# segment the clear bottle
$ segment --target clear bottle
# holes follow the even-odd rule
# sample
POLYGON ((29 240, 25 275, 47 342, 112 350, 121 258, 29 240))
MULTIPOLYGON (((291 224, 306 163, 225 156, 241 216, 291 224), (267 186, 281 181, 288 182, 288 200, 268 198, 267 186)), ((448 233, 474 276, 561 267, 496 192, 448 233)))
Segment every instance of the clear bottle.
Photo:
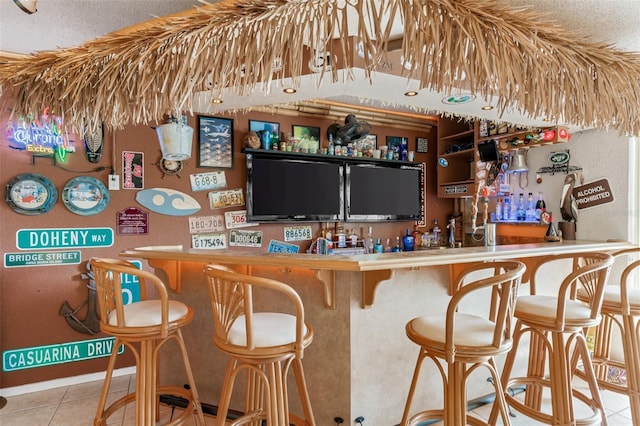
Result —
POLYGON ((402 251, 400 244, 400 236, 396 237, 396 244, 392 249, 391 251, 394 252, 398 252, 402 251))
POLYGON ((541 216, 546 210, 546 204, 542 192, 539 192, 538 197, 538 199, 536 203, 535 218, 536 220, 540 220, 541 216))
POLYGON ((503 213, 503 220, 507 220, 506 221, 510 220, 511 216, 511 209, 512 207, 510 201, 510 197, 506 197, 504 200, 503 213))
POLYGON ((517 203, 516 219, 519 221, 524 221, 526 218, 526 211, 524 199, 524 194, 520 192, 519 196, 518 205, 517 203))
POLYGON ((513 193, 510 197, 510 201, 511 209, 509 219, 513 221, 515 221, 517 218, 517 207, 513 193))
POLYGON ((495 212, 495 216, 497 221, 501 221, 503 218, 503 203, 502 198, 498 198, 496 202, 495 212))
POLYGON ((526 210, 526 220, 529 221, 533 221, 535 217, 535 205, 531 191, 528 195, 526 210))
POLYGON ((432 243, 431 245, 435 247, 439 247, 441 244, 441 228, 440 228, 438 223, 438 219, 434 219, 434 224, 432 230, 432 243))
MULTIPOLYGON (((372 235, 372 228, 370 225, 368 228, 368 233, 366 243, 365 245, 367 254, 368 253, 373 253, 374 251, 374 241, 372 235)), ((378 238, 377 242, 379 243, 380 241, 378 238)))
POLYGON ((334 143, 333 136, 331 133, 329 136, 328 155, 334 155, 335 153, 335 147, 334 143))

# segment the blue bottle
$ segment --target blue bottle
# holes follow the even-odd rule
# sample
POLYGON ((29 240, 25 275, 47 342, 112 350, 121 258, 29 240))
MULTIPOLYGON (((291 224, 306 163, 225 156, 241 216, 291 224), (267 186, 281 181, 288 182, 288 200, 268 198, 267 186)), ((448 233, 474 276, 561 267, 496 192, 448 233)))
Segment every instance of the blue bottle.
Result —
POLYGON ((414 249, 414 239, 409 229, 407 229, 406 234, 403 238, 403 250, 406 251, 413 251, 414 249))

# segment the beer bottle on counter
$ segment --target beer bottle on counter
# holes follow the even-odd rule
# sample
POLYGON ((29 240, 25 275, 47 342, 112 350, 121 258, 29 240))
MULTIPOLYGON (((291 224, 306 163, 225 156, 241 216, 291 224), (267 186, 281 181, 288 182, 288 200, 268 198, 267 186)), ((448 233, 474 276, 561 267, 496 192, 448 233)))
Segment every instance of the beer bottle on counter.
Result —
POLYGON ((519 221, 524 221, 526 218, 526 213, 524 199, 524 194, 520 192, 516 213, 516 219, 519 221))
POLYGON ((533 221, 535 217, 535 206, 532 193, 528 193, 528 198, 526 210, 526 220, 529 221, 533 221))
POLYGON ((536 203, 535 214, 535 218, 536 220, 540 220, 541 216, 546 210, 546 204, 544 200, 543 193, 539 191, 538 199, 536 203))

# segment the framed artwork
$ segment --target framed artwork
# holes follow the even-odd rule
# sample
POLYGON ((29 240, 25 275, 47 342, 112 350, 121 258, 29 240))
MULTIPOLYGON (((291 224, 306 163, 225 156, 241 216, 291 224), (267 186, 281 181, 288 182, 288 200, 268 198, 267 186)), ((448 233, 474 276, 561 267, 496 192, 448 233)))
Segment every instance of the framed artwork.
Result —
POLYGON ((253 120, 249 120, 249 131, 259 132, 258 131, 268 130, 275 134, 279 136, 280 134, 280 124, 276 122, 272 122, 253 120))
POLYGON ((394 136, 387 136, 386 139, 387 145, 389 150, 392 150, 397 147, 399 148, 402 145, 408 146, 408 138, 404 137, 394 136))
POLYGON ((314 140, 320 142, 320 128, 318 127, 307 126, 297 125, 292 125, 292 131, 293 137, 298 139, 301 141, 307 140, 312 141, 314 140))
POLYGON ((233 119, 203 116, 198 116, 198 167, 215 168, 233 168, 233 119))
POLYGON ((64 187, 62 194, 62 200, 65 206, 73 213, 86 216, 90 215, 94 215, 103 211, 109 203, 109 192, 102 182, 95 178, 87 176, 78 176, 68 181, 64 187))
POLYGON ((415 151, 419 153, 427 153, 428 151, 428 140, 427 138, 417 137, 416 140, 416 146, 415 151))

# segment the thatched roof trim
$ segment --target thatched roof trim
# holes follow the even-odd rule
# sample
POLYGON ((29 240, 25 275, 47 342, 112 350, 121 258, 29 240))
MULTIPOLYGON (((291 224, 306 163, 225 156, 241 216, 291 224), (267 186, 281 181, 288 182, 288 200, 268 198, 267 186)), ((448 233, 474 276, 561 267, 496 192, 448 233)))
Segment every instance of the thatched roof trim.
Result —
MULTIPOLYGON (((30 55, 26 58, 4 58, 0 64, 0 83, 4 91, 3 100, 16 114, 36 114, 46 106, 75 126, 103 121, 110 127, 149 122, 175 110, 193 111, 192 94, 211 88, 211 98, 218 96, 223 87, 231 87, 240 96, 268 86, 269 80, 283 77, 282 72, 273 72, 274 59, 279 58, 295 83, 303 71, 302 53, 308 44, 321 51, 333 46, 332 54, 348 63, 353 54, 348 35, 355 35, 363 40, 366 70, 374 70, 388 43, 393 17, 401 17, 404 25, 403 56, 412 64, 411 77, 419 79, 421 88, 450 91, 459 85, 456 75, 464 72, 474 94, 495 97, 500 112, 510 107, 529 117, 546 116, 555 121, 590 127, 614 128, 634 135, 640 132, 640 56, 581 39, 550 23, 533 11, 509 9, 492 0, 363 0, 346 2, 331 0, 239 0, 219 2, 148 22, 75 47, 30 55), (358 17, 356 26, 347 17, 347 13, 358 17), (328 33, 339 40, 337 50, 328 33)), ((336 69, 324 73, 321 78, 337 78, 336 69)))

